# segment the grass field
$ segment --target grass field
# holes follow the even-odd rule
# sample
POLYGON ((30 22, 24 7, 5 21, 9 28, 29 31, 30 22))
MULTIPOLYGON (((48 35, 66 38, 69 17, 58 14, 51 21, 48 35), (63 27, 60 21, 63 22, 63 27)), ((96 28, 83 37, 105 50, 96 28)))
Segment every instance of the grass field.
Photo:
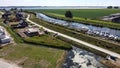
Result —
POLYGON ((5 47, 2 49, 0 49, 0 58, 3 58, 10 61, 15 63, 24 68, 54 68, 58 65, 63 64, 60 62, 64 60, 61 58, 64 58, 63 55, 65 52, 64 50, 50 48, 39 46, 27 44, 19 44, 17 45, 9 45, 5 47))
MULTIPOLYGON (((89 18, 92 19, 98 19, 104 16, 116 13, 120 13, 120 9, 77 9, 79 10, 75 9, 77 10, 73 9, 70 9, 70 10, 73 14, 74 17, 89 18)), ((68 9, 56 9, 58 10, 54 9, 50 9, 46 10, 30 10, 33 11, 42 12, 46 12, 58 14, 64 15, 67 10, 68 9)))
POLYGON ((63 49, 72 49, 71 45, 63 41, 51 36, 45 35, 41 36, 37 36, 29 38, 24 39, 25 42, 35 44, 40 45, 40 44, 45 46, 58 48, 63 49))

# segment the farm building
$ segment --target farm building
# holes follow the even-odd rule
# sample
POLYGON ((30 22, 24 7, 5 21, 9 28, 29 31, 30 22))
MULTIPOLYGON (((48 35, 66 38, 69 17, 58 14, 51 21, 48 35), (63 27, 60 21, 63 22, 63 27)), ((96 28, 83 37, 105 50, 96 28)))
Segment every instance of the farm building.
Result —
POLYGON ((115 22, 120 23, 120 13, 115 13, 117 14, 112 14, 108 16, 104 16, 102 19, 102 20, 111 22, 115 22))

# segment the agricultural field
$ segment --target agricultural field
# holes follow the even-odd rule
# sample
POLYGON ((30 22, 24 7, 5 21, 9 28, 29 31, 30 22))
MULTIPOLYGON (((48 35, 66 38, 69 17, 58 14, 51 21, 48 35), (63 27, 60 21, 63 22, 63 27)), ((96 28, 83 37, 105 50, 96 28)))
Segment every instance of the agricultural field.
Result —
MULTIPOLYGON (((86 18, 93 19, 98 19, 104 16, 116 13, 120 13, 120 9, 70 9, 70 10, 73 14, 74 17, 86 18)), ((50 9, 46 10, 29 10, 32 11, 43 12, 47 12, 52 13, 64 15, 67 10, 68 9, 56 9, 58 10, 54 9, 50 9)))

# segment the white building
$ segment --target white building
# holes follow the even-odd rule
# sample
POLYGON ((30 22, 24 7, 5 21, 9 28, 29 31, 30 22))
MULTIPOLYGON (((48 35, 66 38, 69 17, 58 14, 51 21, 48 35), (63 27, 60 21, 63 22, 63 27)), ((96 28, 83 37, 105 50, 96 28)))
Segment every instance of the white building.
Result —
POLYGON ((9 43, 11 40, 9 36, 8 37, 3 27, 0 26, 0 44, 9 43))
POLYGON ((0 39, 6 38, 5 37, 5 33, 3 28, 1 26, 0 29, 0 39))

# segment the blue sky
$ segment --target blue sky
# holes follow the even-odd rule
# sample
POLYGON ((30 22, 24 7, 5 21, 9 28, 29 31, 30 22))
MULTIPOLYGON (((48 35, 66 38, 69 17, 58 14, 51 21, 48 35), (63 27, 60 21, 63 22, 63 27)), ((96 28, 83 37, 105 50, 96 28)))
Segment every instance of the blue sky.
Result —
POLYGON ((120 6, 120 0, 0 0, 0 6, 111 6, 109 5, 114 6, 120 6))

